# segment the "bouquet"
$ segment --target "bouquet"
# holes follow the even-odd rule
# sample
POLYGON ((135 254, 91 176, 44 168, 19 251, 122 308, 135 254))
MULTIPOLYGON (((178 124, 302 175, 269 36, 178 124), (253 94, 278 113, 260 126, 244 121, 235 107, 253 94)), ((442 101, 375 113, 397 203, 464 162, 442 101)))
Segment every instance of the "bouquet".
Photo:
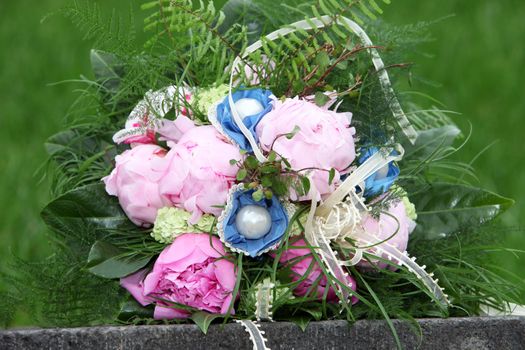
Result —
POLYGON ((426 25, 394 28, 375 19, 383 11, 376 0, 309 1, 229 1, 219 12, 212 2, 197 4, 189 0, 163 0, 144 3, 145 28, 154 34, 138 50, 129 29, 101 22, 93 5, 77 3, 63 11, 98 41, 91 55, 95 80, 84 78, 86 86, 76 106, 78 116, 69 129, 52 137, 46 145, 52 159, 54 199, 41 214, 56 236, 58 252, 41 266, 26 265, 40 278, 32 286, 32 296, 47 290, 43 318, 54 325, 76 325, 115 322, 134 324, 194 321, 205 331, 215 320, 237 320, 249 328, 261 321, 292 321, 304 328, 313 320, 385 318, 395 334, 390 318, 441 317, 482 314, 488 307, 503 311, 519 301, 519 282, 491 268, 490 254, 502 229, 489 224, 512 204, 511 200, 471 185, 476 174, 470 165, 453 160, 456 140, 464 137, 445 111, 433 106, 419 107, 417 103, 433 103, 415 94, 395 92, 393 82, 409 76, 409 66, 400 59, 417 43, 426 25), (86 18, 94 18, 99 27, 91 26, 86 18))

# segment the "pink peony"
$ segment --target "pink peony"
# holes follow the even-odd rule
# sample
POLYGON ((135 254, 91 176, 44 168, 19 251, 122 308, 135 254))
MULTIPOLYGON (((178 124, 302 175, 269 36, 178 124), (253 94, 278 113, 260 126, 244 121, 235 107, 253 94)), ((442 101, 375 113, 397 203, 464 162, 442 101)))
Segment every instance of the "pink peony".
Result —
POLYGON ((159 181, 164 174, 164 166, 166 150, 156 145, 148 144, 142 144, 124 152, 116 157, 116 166, 109 176, 103 178, 106 188, 108 194, 118 197, 121 206, 131 221, 137 225, 146 227, 155 221, 158 209, 162 208, 164 204, 159 192, 159 181))
POLYGON ((173 205, 180 206, 192 213, 191 223, 195 223, 203 213, 219 216, 223 209, 219 206, 225 205, 229 189, 235 182, 238 166, 229 164, 231 159, 242 160, 239 148, 231 144, 212 126, 198 126, 185 133, 180 140, 168 153, 166 157, 169 165, 168 174, 160 182, 160 191, 173 205))
MULTIPOLYGON (((310 172, 309 178, 321 196, 329 194, 334 191, 340 180, 340 176, 347 173, 349 167, 355 158, 355 149, 353 137, 355 130, 350 124, 351 113, 339 113, 322 108, 310 102, 295 98, 276 102, 275 108, 266 115, 257 126, 256 131, 263 150, 270 151, 272 144, 275 151, 288 160, 294 170, 298 170, 316 168, 310 172), (336 170, 335 178, 329 186, 329 172, 332 168, 336 170), (300 129, 291 139, 281 136, 292 132, 296 128, 300 129)), ((291 200, 303 200, 312 199, 312 190, 307 195, 299 198, 295 193, 291 193, 291 200)))
MULTIPOLYGON (((313 259, 311 250, 307 246, 304 240, 300 239, 293 243, 289 244, 289 248, 282 253, 280 260, 280 264, 285 264, 292 270, 291 279, 295 282, 304 277, 310 268, 310 273, 306 277, 293 291, 296 296, 316 296, 318 300, 322 300, 328 283, 327 279, 318 263, 313 259), (314 283, 317 283, 317 287, 313 289, 314 283), (313 264, 311 268, 309 266, 313 264)), ((339 300, 334 289, 330 285, 327 295, 327 302, 336 302, 339 300)), ((348 275, 347 282, 355 292, 356 284, 354 279, 348 275)), ((354 304, 358 300, 353 297, 352 300, 354 304)))
POLYGON ((171 307, 167 301, 185 305, 215 314, 226 314, 232 301, 236 277, 234 264, 224 258, 225 252, 222 244, 218 238, 204 234, 187 233, 179 237, 161 253, 154 265, 153 269, 147 276, 144 270, 140 271, 121 280, 121 285, 129 291, 140 304, 145 305, 156 302, 154 314, 154 319, 162 319, 185 318, 191 314, 187 311, 171 307))
MULTIPOLYGON (((386 213, 381 213, 379 219, 377 219, 367 214, 362 220, 362 226, 366 233, 373 235, 376 241, 382 241, 391 238, 379 246, 385 246, 389 245, 394 247, 402 252, 406 252, 409 236, 409 234, 415 229, 415 222, 408 217, 406 211, 405 206, 402 201, 399 201, 390 206, 386 213)), ((375 265, 380 268, 384 268, 388 267, 394 270, 397 268, 384 262, 374 262, 375 265)), ((362 266, 369 266, 369 262, 362 260, 359 264, 362 266)), ((370 248, 370 252, 374 252, 374 248, 370 248)), ((388 257, 384 255, 382 258, 387 259, 388 257)))

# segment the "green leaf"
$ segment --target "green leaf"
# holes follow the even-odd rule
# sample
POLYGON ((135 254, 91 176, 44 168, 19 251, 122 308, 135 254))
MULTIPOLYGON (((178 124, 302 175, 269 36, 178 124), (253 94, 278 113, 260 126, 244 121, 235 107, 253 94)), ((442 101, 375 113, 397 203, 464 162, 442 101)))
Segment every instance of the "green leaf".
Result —
POLYGON ((330 57, 327 52, 323 51, 322 51, 316 56, 315 60, 315 64, 319 65, 320 68, 323 69, 327 68, 330 64, 330 57))
POLYGON ((255 169, 258 167, 259 163, 257 159, 253 156, 251 155, 246 158, 245 163, 246 167, 250 169, 255 169))
POLYGON ((286 194, 288 190, 288 186, 284 182, 279 179, 279 177, 273 177, 272 181, 272 185, 271 187, 274 193, 278 196, 282 196, 286 194))
POLYGON ((275 166, 271 164, 267 164, 267 165, 262 166, 260 170, 262 174, 274 174, 279 172, 279 169, 275 166))
POLYGON ((234 165, 238 163, 238 160, 234 159, 232 159, 229 161, 230 165, 234 165))
POLYGON ((331 185, 335 177, 335 169, 333 168, 332 167, 329 171, 329 185, 331 185))
POLYGON ((258 202, 262 200, 264 196, 264 194, 262 190, 260 189, 252 193, 252 197, 254 201, 258 202))
POLYGON ((142 319, 153 318, 154 308, 154 304, 145 307, 140 304, 131 296, 122 306, 119 313, 118 318, 120 320, 126 322, 130 320, 134 317, 138 317, 142 319))
POLYGON ((315 307, 317 308, 307 308, 301 309, 311 315, 316 321, 320 321, 322 319, 323 315, 322 310, 320 307, 315 307))
POLYGON ((301 130, 299 126, 297 125, 295 125, 293 130, 290 133, 286 134, 286 138, 289 139, 291 139, 301 130))
POLYGON ((411 196, 411 201, 415 204, 418 216, 416 232, 414 233, 429 239, 442 238, 466 228, 475 228, 494 219, 513 205, 513 200, 482 189, 459 184, 435 183, 426 190, 411 196))
POLYGON ((414 145, 408 144, 405 147, 405 157, 408 158, 425 159, 439 148, 451 146, 456 139, 461 135, 460 129, 455 125, 450 124, 442 127, 430 129, 418 132, 418 136, 414 145))
POLYGON ((275 161, 277 156, 276 152, 272 150, 268 155, 268 162, 273 162, 275 161))
POLYGON ((272 176, 270 175, 263 175, 261 178, 261 184, 262 186, 267 188, 272 186, 272 176))
POLYGON ((58 133, 48 138, 48 139, 44 144, 46 150, 49 155, 54 155, 58 153, 67 149, 69 145, 78 135, 72 130, 66 130, 58 133))
POLYGON ((326 105, 328 102, 329 101, 329 97, 325 94, 322 92, 318 92, 320 91, 316 92, 314 100, 316 105, 321 107, 326 105))
POLYGON ((300 327, 300 329, 304 332, 308 326, 312 319, 312 317, 308 315, 299 315, 292 317, 290 320, 295 324, 300 327))
POLYGON ((144 267, 150 261, 151 257, 123 257, 124 251, 107 242, 97 241, 93 245, 89 253, 87 267, 90 272, 100 277, 111 279, 124 277, 133 273, 144 267))
POLYGON ((237 177, 237 181, 241 181, 245 179, 247 175, 248 174, 246 169, 240 169, 237 174, 236 179, 237 177))
POLYGON ((116 55, 99 50, 92 49, 90 55, 90 59, 93 72, 97 81, 103 85, 107 90, 113 93, 118 91, 121 79, 122 71, 122 67, 116 55))
POLYGON ((100 235, 102 230, 111 229, 136 230, 137 228, 127 217, 121 208, 117 198, 107 194, 103 183, 85 186, 75 189, 55 199, 44 208, 41 215, 46 224, 55 232, 60 235, 66 237, 70 236, 78 238, 79 227, 85 229, 89 228, 91 232, 95 232, 100 235))
POLYGON ((302 186, 304 190, 304 193, 305 195, 309 193, 310 189, 311 186, 310 181, 307 177, 303 176, 300 177, 300 178, 302 186))
POLYGON ((214 320, 218 318, 222 318, 223 316, 219 314, 211 314, 203 311, 199 311, 192 314, 190 318, 201 330, 204 334, 206 334, 210 325, 214 320))

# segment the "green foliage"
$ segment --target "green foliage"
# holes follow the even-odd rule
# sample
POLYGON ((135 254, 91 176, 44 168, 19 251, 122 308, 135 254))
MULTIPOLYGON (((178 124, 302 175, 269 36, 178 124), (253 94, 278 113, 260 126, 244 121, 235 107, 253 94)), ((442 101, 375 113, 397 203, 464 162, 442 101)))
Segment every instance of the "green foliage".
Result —
POLYGON ((211 323, 215 320, 222 317, 222 315, 218 314, 211 314, 206 312, 200 311, 192 314, 190 318, 194 323, 198 325, 198 326, 204 334, 206 334, 211 323))
POLYGON ((68 240, 81 241, 85 240, 86 238, 83 232, 79 232, 79 228, 89 229, 91 233, 88 238, 103 237, 104 232, 100 230, 113 230, 118 229, 135 231, 136 227, 131 223, 122 210, 120 206, 117 198, 107 195, 103 184, 96 184, 82 187, 69 192, 57 198, 42 210, 42 217, 46 223, 54 232, 68 240))
POLYGON ((26 262, 18 258, 10 268, 10 273, 6 279, 10 298, 16 303, 17 309, 31 313, 33 322, 43 326, 67 327, 97 325, 107 324, 113 321, 118 314, 123 293, 117 281, 101 279, 84 270, 84 260, 67 249, 57 251, 54 255, 41 262, 26 262), (11 273, 16 270, 16 274, 11 273))
POLYGON ((145 20, 145 30, 153 32, 153 36, 146 42, 145 46, 164 51, 167 47, 177 53, 177 60, 179 65, 184 68, 187 80, 191 85, 204 87, 214 84, 226 83, 227 75, 225 68, 232 64, 233 58, 241 53, 246 43, 246 29, 236 24, 224 32, 220 32, 219 28, 224 20, 224 14, 216 10, 213 2, 202 2, 198 5, 190 0, 160 0, 143 3, 142 9, 151 12, 145 20))
POLYGON ((45 144, 46 149, 53 163, 49 165, 55 170, 52 172, 53 178, 53 191, 55 196, 60 195, 70 190, 90 184, 99 182, 101 178, 107 174, 118 151, 111 140, 110 132, 100 130, 100 126, 96 127, 88 126, 82 126, 62 131, 49 138, 45 144))
POLYGON ((415 234, 424 236, 430 239, 437 239, 469 228, 474 229, 494 219, 513 205, 514 201, 500 196, 491 192, 476 188, 463 185, 447 183, 433 183, 420 192, 412 194, 411 199, 416 206, 418 217, 418 225, 415 234))
POLYGON ((116 52, 128 52, 134 48, 135 32, 132 14, 126 22, 120 17, 116 15, 116 11, 113 12, 109 19, 104 18, 97 3, 86 0, 75 0, 61 10, 60 13, 71 20, 80 30, 84 32, 84 40, 93 40, 94 44, 93 46, 99 49, 110 49, 116 52))
POLYGON ((105 278, 112 279, 124 277, 133 273, 147 265, 151 258, 152 257, 131 258, 125 256, 126 251, 118 248, 111 244, 102 241, 98 241, 93 244, 87 260, 87 266, 90 272, 100 277, 105 278))

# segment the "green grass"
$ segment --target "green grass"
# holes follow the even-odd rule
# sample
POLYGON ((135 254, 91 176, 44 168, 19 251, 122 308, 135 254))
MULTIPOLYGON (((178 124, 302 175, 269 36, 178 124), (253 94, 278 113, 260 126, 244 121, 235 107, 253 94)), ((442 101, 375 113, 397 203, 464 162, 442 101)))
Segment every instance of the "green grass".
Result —
MULTIPOLYGON (((525 169, 522 143, 525 126, 525 100, 523 93, 525 47, 522 43, 525 36, 525 4, 519 0, 440 1, 394 0, 392 5, 386 7, 386 20, 398 24, 414 23, 420 20, 432 20, 451 14, 457 16, 433 25, 432 30, 435 41, 423 47, 425 52, 434 54, 433 58, 418 56, 416 73, 442 85, 438 86, 417 86, 464 115, 457 120, 463 127, 468 127, 467 120, 473 124, 473 137, 462 153, 463 159, 471 160, 483 149, 495 141, 494 145, 479 157, 474 164, 477 168, 481 184, 502 194, 517 199, 517 205, 503 218, 510 226, 523 226, 523 214, 525 207, 525 169)), ((49 86, 48 84, 90 73, 88 56, 91 43, 81 40, 82 36, 68 21, 57 16, 40 23, 45 15, 67 4, 70 0, 41 0, 30 3, 19 1, 0 1, 0 122, 0 148, 3 152, 0 162, 1 185, 0 193, 0 272, 9 259, 11 252, 24 258, 41 258, 49 253, 45 229, 38 213, 48 200, 48 183, 36 172, 46 159, 43 143, 47 137, 63 128, 68 108, 75 98, 74 85, 62 84, 49 86)), ((523 262, 507 254, 501 256, 501 263, 523 276, 523 262)), ((510 247, 525 250, 525 238, 518 232, 501 239, 510 247)), ((128 10, 128 0, 98 1, 107 9, 114 7, 128 10)))

